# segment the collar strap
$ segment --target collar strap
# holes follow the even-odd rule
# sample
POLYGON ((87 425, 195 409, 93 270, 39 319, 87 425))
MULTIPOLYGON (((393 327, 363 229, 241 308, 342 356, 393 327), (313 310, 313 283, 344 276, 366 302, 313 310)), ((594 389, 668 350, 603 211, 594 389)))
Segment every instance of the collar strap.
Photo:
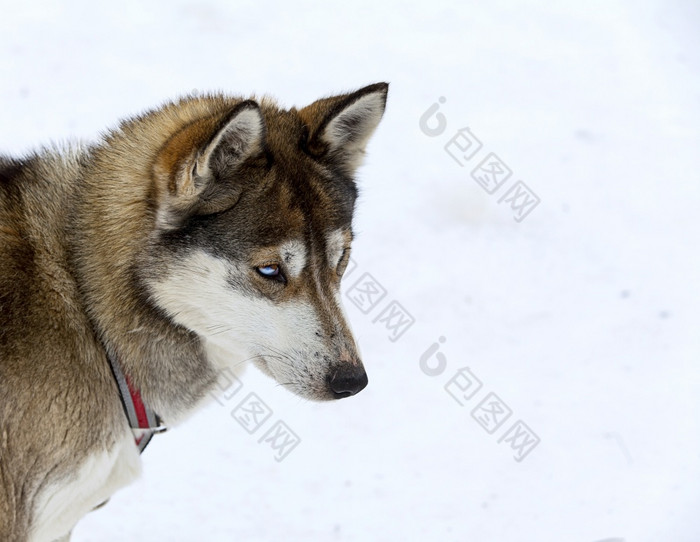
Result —
POLYGON ((123 374, 119 365, 113 357, 108 354, 107 356, 111 369, 119 390, 121 402, 130 425, 134 433, 135 442, 141 454, 142 453, 155 433, 164 432, 167 428, 157 414, 150 409, 142 400, 139 390, 133 386, 128 376, 123 374))

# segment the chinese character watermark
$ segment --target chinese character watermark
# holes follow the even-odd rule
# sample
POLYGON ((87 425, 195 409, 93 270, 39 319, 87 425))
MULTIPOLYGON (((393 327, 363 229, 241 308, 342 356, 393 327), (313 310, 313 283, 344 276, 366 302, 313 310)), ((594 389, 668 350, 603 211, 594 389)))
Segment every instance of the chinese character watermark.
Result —
POLYGON ((275 453, 274 457, 276 461, 280 462, 288 456, 302 440, 295 434, 287 424, 279 420, 260 438, 259 443, 268 443, 275 453))
MULTIPOLYGON (((506 426, 506 422, 511 418, 513 411, 496 393, 489 391, 471 411, 471 417, 489 434, 495 434, 506 426)), ((540 438, 523 420, 516 420, 499 438, 497 442, 508 446, 513 453, 514 461, 521 462, 540 444, 540 438)), ((461 367, 448 379, 444 386, 445 391, 460 407, 464 407, 479 394, 483 387, 483 383, 469 367, 461 367)), ((442 335, 437 341, 431 344, 419 358, 419 368, 426 376, 435 377, 442 375, 447 369, 448 364, 446 355, 440 351, 442 345, 446 343, 446 338, 442 335)))
POLYGON ((252 392, 231 412, 231 416, 250 434, 256 432, 268 418, 272 416, 272 409, 269 408, 256 393, 252 392))
MULTIPOLYGON (((472 178, 488 195, 493 195, 506 185, 513 175, 512 169, 495 152, 489 152, 470 173, 472 178)), ((513 219, 519 223, 529 216, 541 201, 535 192, 522 180, 518 180, 504 195, 499 198, 498 203, 505 203, 512 212, 513 219)), ((474 132, 468 127, 461 127, 448 140, 444 147, 445 152, 461 167, 465 167, 466 163, 470 161, 480 152, 484 145, 474 132)), ((439 108, 448 101, 442 96, 421 115, 418 125, 421 132, 430 137, 438 137, 447 130, 448 120, 439 108)))
POLYGON ((351 288, 347 291, 346 296, 362 313, 367 314, 372 311, 387 294, 386 289, 369 273, 365 272, 351 288))
POLYGON ((489 434, 493 434, 512 414, 512 410, 494 393, 490 392, 474 409, 471 414, 472 416, 489 434))
POLYGON ((519 180, 515 185, 499 199, 498 203, 509 203, 515 220, 518 222, 522 222, 540 202, 539 198, 526 184, 519 180))
MULTIPOLYGON (((370 314, 381 306, 388 294, 387 289, 370 273, 364 272, 360 276, 345 293, 346 298, 361 312, 366 315, 370 314)), ((412 314, 394 298, 381 308, 373 318, 372 323, 381 325, 387 332, 388 339, 393 342, 400 340, 409 329, 414 325, 416 321, 412 314)), ((343 278, 344 279, 357 268, 357 262, 351 258, 343 278)))
POLYGON ((489 153, 476 167, 471 174, 472 178, 489 194, 494 194, 512 175, 512 170, 494 153, 489 153))
POLYGON ((520 463, 539 443, 540 439, 522 420, 518 420, 499 440, 499 443, 503 442, 510 445, 510 447, 514 452, 514 459, 520 463))
POLYGON ((476 155, 483 145, 481 141, 474 135, 467 126, 458 130, 455 134, 444 147, 447 154, 453 158, 462 168, 466 165, 461 160, 468 161, 476 155))
MULTIPOLYGON (((234 407, 230 409, 230 414, 248 434, 253 434, 259 431, 273 415, 273 411, 256 392, 250 392, 234 407)), ((282 420, 278 420, 266 430, 258 442, 267 446, 272 450, 274 459, 279 462, 283 461, 301 442, 301 438, 282 420)), ((238 394, 243 387, 241 380, 229 369, 224 369, 220 375, 214 391, 210 392, 211 397, 219 404, 225 407, 231 407, 233 403, 232 399, 238 394)))
MULTIPOLYGON (((472 399, 483 386, 482 382, 476 377, 468 367, 463 367, 457 371, 444 387, 447 392, 460 406, 465 406, 466 402, 472 399)), ((445 355, 440 353, 443 357, 445 355)))
POLYGON ((415 322, 413 316, 409 314, 403 306, 396 301, 392 301, 373 321, 373 323, 384 323, 386 328, 389 332, 389 338, 392 342, 396 342, 415 322))

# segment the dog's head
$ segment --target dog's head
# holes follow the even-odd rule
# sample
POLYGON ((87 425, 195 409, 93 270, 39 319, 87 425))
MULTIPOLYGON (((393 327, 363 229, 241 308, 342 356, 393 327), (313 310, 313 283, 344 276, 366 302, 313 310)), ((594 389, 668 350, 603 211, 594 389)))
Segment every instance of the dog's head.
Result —
POLYGON ((381 83, 344 95, 322 99, 302 109, 282 110, 264 100, 238 102, 227 108, 217 104, 218 113, 190 122, 175 132, 162 149, 152 169, 156 188, 154 218, 156 225, 150 251, 155 270, 147 280, 153 301, 177 323, 199 335, 215 363, 232 365, 249 359, 284 386, 303 397, 320 400, 347 397, 363 390, 368 380, 341 305, 340 281, 349 261, 352 236, 352 218, 357 192, 353 177, 368 141, 383 115, 389 85, 381 83))

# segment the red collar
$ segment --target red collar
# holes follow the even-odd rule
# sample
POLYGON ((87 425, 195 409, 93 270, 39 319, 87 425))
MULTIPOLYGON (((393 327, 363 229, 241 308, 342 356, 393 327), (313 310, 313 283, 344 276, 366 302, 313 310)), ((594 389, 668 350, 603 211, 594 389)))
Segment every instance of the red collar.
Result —
POLYGON ((122 372, 118 362, 108 352, 107 357, 111 367, 113 375, 118 387, 123 408, 130 425, 133 431, 136 445, 142 453, 155 433, 164 432, 167 428, 159 417, 143 402, 139 390, 133 386, 128 376, 122 372))

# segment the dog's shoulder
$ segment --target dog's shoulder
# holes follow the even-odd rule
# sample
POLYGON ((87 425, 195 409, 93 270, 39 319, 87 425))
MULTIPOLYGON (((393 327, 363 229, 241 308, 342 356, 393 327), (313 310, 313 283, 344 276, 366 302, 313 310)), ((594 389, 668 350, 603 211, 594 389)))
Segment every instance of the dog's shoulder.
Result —
POLYGON ((30 300, 28 295, 32 288, 35 261, 33 244, 27 222, 26 202, 23 193, 23 182, 27 179, 29 164, 25 161, 0 157, 0 360, 8 357, 3 350, 11 348, 13 330, 24 327, 24 316, 30 300))
POLYGON ((78 184, 79 156, 69 150, 62 153, 54 150, 41 152, 19 159, 0 157, 0 371, 11 371, 11 363, 22 363, 23 367, 13 367, 15 374, 32 374, 29 365, 40 363, 45 367, 61 363, 54 354, 59 351, 68 358, 71 353, 93 351, 94 336, 80 298, 68 250, 68 234, 74 215, 75 190, 78 184))

